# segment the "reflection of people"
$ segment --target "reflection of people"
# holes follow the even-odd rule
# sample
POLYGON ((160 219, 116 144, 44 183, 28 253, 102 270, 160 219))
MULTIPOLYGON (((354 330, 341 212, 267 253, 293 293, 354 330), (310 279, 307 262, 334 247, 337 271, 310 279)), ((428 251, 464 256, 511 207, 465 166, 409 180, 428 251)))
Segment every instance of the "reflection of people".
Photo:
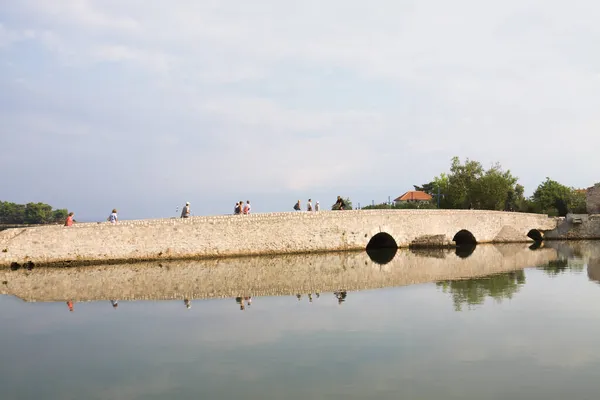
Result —
POLYGON ((191 203, 187 202, 186 203, 182 210, 181 214, 181 218, 189 218, 190 216, 190 204, 191 203))
POLYGON ((309 302, 311 302, 311 304, 313 300, 312 295, 310 292, 308 295, 309 302))
POLYGON ((73 312, 74 310, 74 306, 72 301, 70 299, 68 302, 67 300, 67 305, 69 309, 70 312, 73 312))
POLYGON ((184 303, 187 309, 190 309, 191 307, 191 303, 189 299, 184 299, 184 303))
POLYGON ((118 300, 111 300, 111 302, 113 309, 117 309, 118 305, 118 300))
POLYGON ((250 296, 246 297, 244 297, 244 301, 245 300, 248 307, 250 307, 252 303, 252 297, 250 296))
POLYGON ((240 310, 243 311, 245 310, 244 299, 241 297, 236 297, 236 303, 240 305, 240 310))
POLYGON ((72 226, 73 224, 73 219, 74 213, 72 212, 70 212, 67 217, 65 224, 65 226, 72 226))
POLYGON ((345 291, 340 291, 338 292, 334 292, 335 297, 338 299, 338 304, 340 304, 340 305, 345 301, 347 294, 347 292, 345 291))
POLYGON ((302 295, 301 294, 297 294, 296 296, 298 301, 300 301, 302 297, 302 295))

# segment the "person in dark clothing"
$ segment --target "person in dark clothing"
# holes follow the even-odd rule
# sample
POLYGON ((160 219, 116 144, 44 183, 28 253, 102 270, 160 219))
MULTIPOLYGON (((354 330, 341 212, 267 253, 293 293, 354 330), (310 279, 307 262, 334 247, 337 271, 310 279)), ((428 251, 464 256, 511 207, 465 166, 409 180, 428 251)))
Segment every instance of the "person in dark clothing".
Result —
POLYGON ((336 203, 334 205, 334 209, 339 210, 345 210, 343 209, 347 206, 341 197, 342 196, 338 196, 337 199, 336 203))

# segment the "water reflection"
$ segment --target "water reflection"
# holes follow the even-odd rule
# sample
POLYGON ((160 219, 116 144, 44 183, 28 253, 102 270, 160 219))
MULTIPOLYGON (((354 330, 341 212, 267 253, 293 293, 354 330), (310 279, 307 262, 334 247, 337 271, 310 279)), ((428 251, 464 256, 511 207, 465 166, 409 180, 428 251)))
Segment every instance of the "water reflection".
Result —
POLYGON ((475 251, 476 245, 477 244, 472 244, 467 243, 459 245, 455 248, 455 253, 458 257, 462 258, 466 258, 470 256, 475 251))
MULTIPOLYGON (((392 260, 383 265, 374 261, 366 253, 337 253, 310 255, 267 257, 114 265, 67 268, 38 268, 32 271, 23 270, 13 271, 9 269, 0 270, 0 279, 7 283, 0 286, 0 294, 10 294, 28 301, 67 301, 120 300, 179 299, 189 310, 193 299, 212 298, 243 298, 254 296, 296 295, 299 301, 303 294, 328 292, 340 294, 338 300, 345 297, 341 294, 352 291, 485 276, 553 262, 558 258, 557 249, 547 248, 531 251, 526 244, 502 245, 483 245, 473 249, 472 254, 466 258, 451 249, 398 250, 392 260)), ((241 306, 245 309, 248 305, 246 300, 241 306)))
POLYGON ((542 241, 536 241, 528 247, 532 250, 536 250, 544 246, 542 241))
POLYGON ((367 254, 372 261, 376 264, 383 265, 387 264, 393 260, 398 250, 397 248, 376 248, 375 249, 369 248, 366 251, 367 254))
POLYGON ((522 285, 526 282, 524 270, 519 270, 506 273, 493 275, 478 279, 458 280, 437 282, 436 284, 444 293, 448 293, 452 295, 454 307, 456 311, 461 311, 466 304, 468 307, 483 304, 486 298, 489 297, 499 302, 505 299, 511 299, 515 293, 517 293, 522 285))

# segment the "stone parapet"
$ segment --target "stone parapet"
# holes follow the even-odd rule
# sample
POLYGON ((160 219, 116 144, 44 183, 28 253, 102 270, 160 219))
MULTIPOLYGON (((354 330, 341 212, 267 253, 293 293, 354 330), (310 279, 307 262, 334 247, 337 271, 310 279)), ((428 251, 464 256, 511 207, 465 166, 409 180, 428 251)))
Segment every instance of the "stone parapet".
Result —
POLYGON ((555 220, 542 215, 506 212, 471 210, 353 210, 346 211, 298 212, 219 216, 126 221, 76 224, 72 227, 52 226, 5 230, 0 232, 0 267, 16 263, 32 262, 39 265, 58 263, 71 264, 96 263, 135 260, 139 261, 234 256, 301 253, 365 249, 372 237, 381 232, 389 234, 401 248, 437 239, 437 245, 451 245, 456 234, 463 230, 469 231, 479 243, 508 242, 524 242, 530 240, 527 235, 530 230, 546 231, 556 228, 555 220))

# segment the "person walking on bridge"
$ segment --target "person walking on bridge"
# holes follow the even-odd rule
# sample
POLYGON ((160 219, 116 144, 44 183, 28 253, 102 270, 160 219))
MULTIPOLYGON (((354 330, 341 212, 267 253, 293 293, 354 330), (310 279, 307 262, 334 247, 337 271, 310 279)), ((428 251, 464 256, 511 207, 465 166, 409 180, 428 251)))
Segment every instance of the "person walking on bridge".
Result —
POLYGON ((118 222, 118 218, 117 211, 116 209, 113 209, 112 212, 107 219, 110 223, 115 224, 118 222))
POLYGON ((189 218, 191 213, 190 208, 190 203, 188 202, 185 203, 187 204, 183 207, 181 215, 181 218, 189 218))
POLYGON ((66 218, 65 226, 72 226, 74 221, 73 222, 74 213, 72 212, 71 211, 68 215, 67 220, 66 218))

